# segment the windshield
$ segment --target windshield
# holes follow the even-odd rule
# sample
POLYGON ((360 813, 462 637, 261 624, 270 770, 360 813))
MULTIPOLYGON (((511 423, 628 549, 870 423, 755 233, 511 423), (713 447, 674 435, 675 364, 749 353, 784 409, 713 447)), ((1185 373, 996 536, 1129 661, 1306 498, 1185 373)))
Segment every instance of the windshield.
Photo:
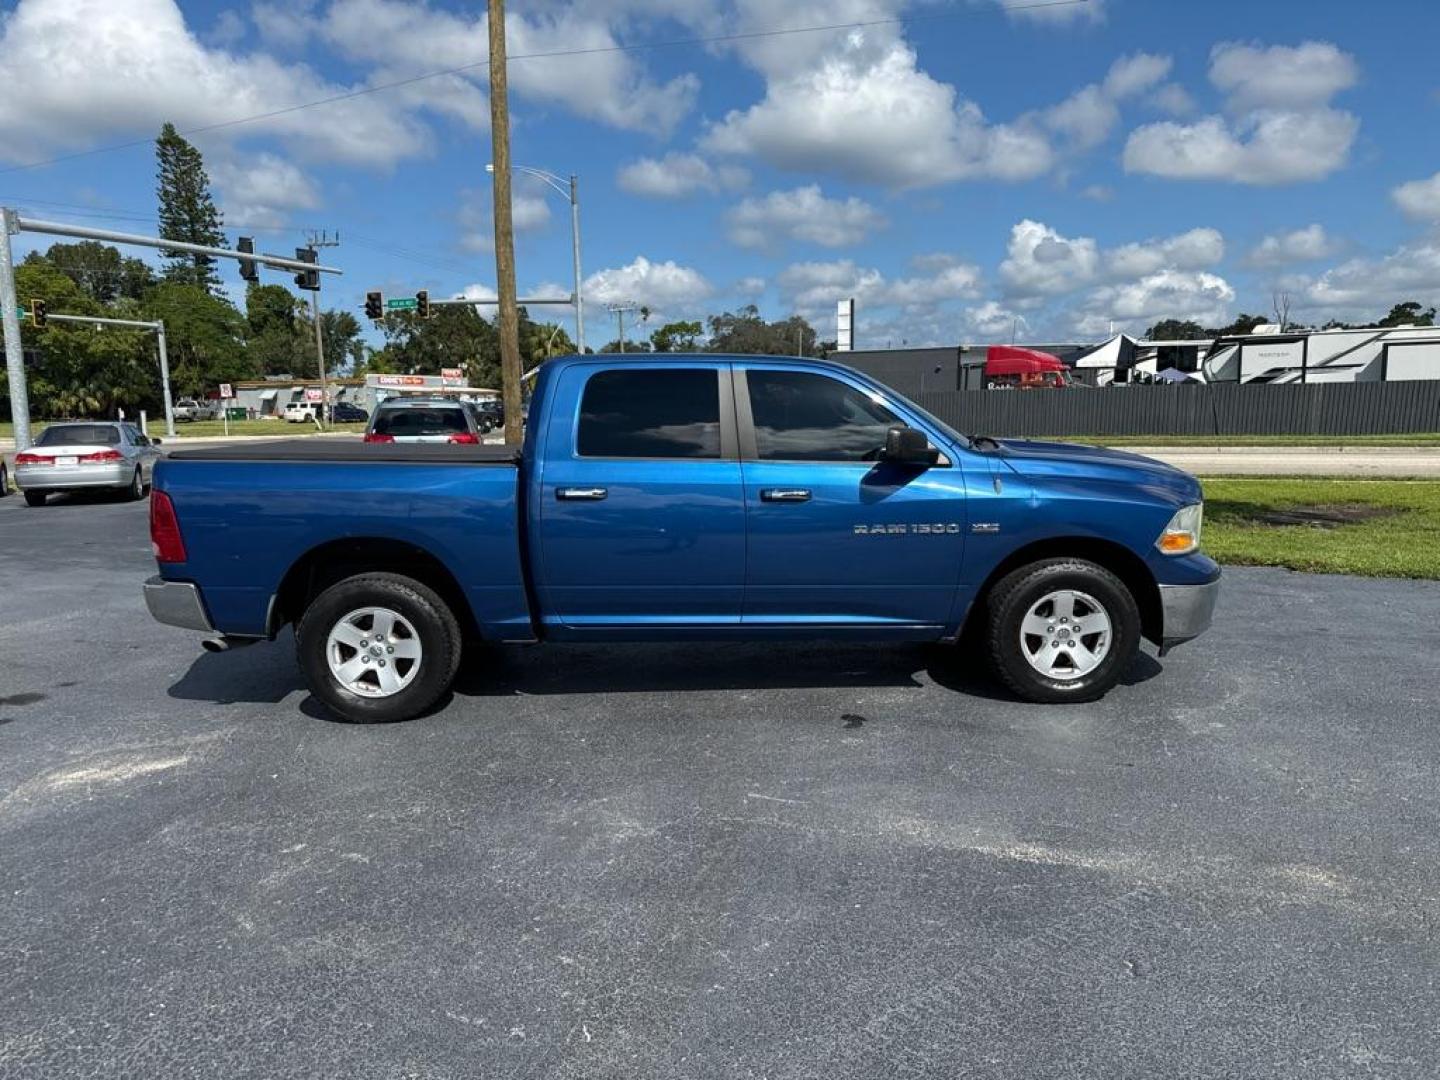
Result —
POLYGON ((121 440, 119 429, 113 425, 91 424, 70 424, 68 425, 53 425, 46 428, 35 441, 35 446, 84 445, 100 445, 115 446, 120 444, 121 440))
POLYGON ((469 432, 464 411, 458 406, 453 408, 398 408, 381 410, 376 416, 373 429, 374 434, 389 435, 395 437, 417 437, 443 435, 469 432))

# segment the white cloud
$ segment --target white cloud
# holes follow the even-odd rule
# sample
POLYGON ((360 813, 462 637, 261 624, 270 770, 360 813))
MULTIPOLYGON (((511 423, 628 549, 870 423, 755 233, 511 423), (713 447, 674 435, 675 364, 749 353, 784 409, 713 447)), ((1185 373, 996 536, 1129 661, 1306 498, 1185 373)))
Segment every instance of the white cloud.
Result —
POLYGON ((765 290, 768 284, 765 278, 760 276, 746 276, 737 281, 732 291, 737 296, 748 299, 758 298, 765 290))
POLYGON ((1303 228, 1284 233, 1267 235, 1250 251, 1246 258, 1247 263, 1256 267, 1272 267, 1325 258, 1335 253, 1337 246, 1328 235, 1322 225, 1317 223, 1303 228))
POLYGON ((1072 325, 1077 333, 1093 337, 1109 334, 1112 322, 1118 328, 1141 330, 1161 319, 1172 318, 1193 320, 1204 325, 1217 325, 1227 321, 1230 307, 1236 298, 1234 290, 1225 279, 1212 273, 1167 269, 1145 275, 1134 281, 1099 287, 1091 291, 1073 317, 1072 325))
POLYGON ((273 48, 294 51, 304 46, 317 27, 311 12, 314 5, 313 0, 274 0, 274 2, 259 2, 253 5, 251 15, 262 40, 273 48))
MULTIPOLYGON (((462 229, 459 241, 461 249, 472 252, 493 251, 494 219, 492 189, 488 188, 461 190, 461 205, 456 217, 462 229)), ((511 208, 513 230, 517 233, 535 231, 550 225, 552 215, 549 202, 539 181, 522 178, 512 189, 511 208)))
POLYGON ((1393 189, 1391 193, 1393 200, 1403 213, 1412 218, 1429 221, 1440 221, 1440 171, 1428 178, 1406 182, 1393 189))
POLYGON ((1028 179, 1048 170, 1054 157, 1043 133, 1027 125, 990 124, 975 103, 957 99, 956 90, 918 69, 915 50, 892 36, 855 31, 835 50, 807 64, 791 58, 768 75, 765 99, 748 109, 731 111, 705 134, 701 146, 715 153, 756 156, 781 169, 828 172, 857 180, 904 188, 930 186, 965 178, 1028 179))
POLYGON ((638 256, 629 265, 605 269, 591 275, 584 281, 583 290, 587 302, 598 304, 623 301, 633 301, 658 313, 677 314, 695 313, 698 306, 715 292, 714 288, 702 274, 693 268, 682 266, 671 260, 656 263, 643 256, 638 256))
MULTIPOLYGON (((325 80, 305 65, 285 65, 263 54, 240 55, 205 47, 188 28, 174 0, 26 0, 0 24, 0 114, 0 158, 21 161, 82 148, 122 136, 153 135, 165 119, 184 130, 329 97, 351 88, 325 80)), ((289 140, 296 154, 357 164, 388 165, 427 149, 428 130, 396 100, 378 95, 277 115, 207 138, 207 142, 262 133, 289 140)))
POLYGON ((1402 246, 1383 257, 1350 259, 1316 276, 1297 278, 1289 283, 1300 308, 1343 318, 1349 321, 1386 312, 1394 303, 1416 299, 1428 305, 1440 301, 1440 238, 1430 236, 1402 246))
POLYGON ((1163 269, 1191 270, 1214 265, 1223 259, 1225 251, 1224 239, 1218 231, 1212 228, 1197 228, 1173 237, 1139 243, 1129 243, 1105 252, 1102 257, 1105 274, 1113 278, 1132 278, 1150 274, 1163 269))
POLYGON ((1062 294, 1092 280, 1099 274, 1099 248, 1092 238, 1066 238, 1047 225, 1027 218, 1013 226, 1005 260, 1000 264, 999 275, 1009 295, 1024 298, 1062 294))
POLYGON ((1092 184, 1082 189, 1079 194, 1084 198, 1098 202, 1108 202, 1114 199, 1116 192, 1111 186, 1100 184, 1092 184))
MULTIPOLYGON (((506 27, 511 91, 521 99, 555 105, 577 115, 625 130, 668 132, 692 109, 699 84, 695 76, 686 73, 660 85, 647 77, 633 54, 617 49, 619 43, 602 15, 578 7, 507 14, 506 27), (591 51, 557 60, 525 61, 525 54, 556 51, 591 51)), ((483 14, 467 16, 398 0, 336 0, 324 15, 322 32, 347 58, 374 62, 389 70, 407 74, 474 64, 488 54, 487 21, 483 14)), ((473 77, 483 80, 487 77, 482 66, 473 77)))
POLYGON ((1354 58, 1331 43, 1310 41, 1295 47, 1275 46, 1269 48, 1239 43, 1226 43, 1215 46, 1211 57, 1210 81, 1227 96, 1227 107, 1233 112, 1240 113, 1258 109, 1306 109, 1327 104, 1336 94, 1358 83, 1359 70, 1354 58))
POLYGON ((1169 121, 1142 126, 1131 134, 1123 155, 1125 170, 1173 179, 1214 179, 1253 184, 1276 184, 1323 179, 1346 164, 1360 121, 1352 114, 1329 106, 1330 98, 1353 85, 1359 74, 1353 58, 1329 43, 1307 42, 1297 47, 1222 44, 1212 51, 1210 80, 1226 96, 1231 118, 1213 114, 1188 125, 1169 121))
POLYGON ((886 226, 886 218, 867 202, 854 196, 843 200, 824 197, 818 183, 788 191, 774 191, 762 197, 745 199, 730 210, 727 216, 730 241, 741 247, 764 250, 773 249, 785 239, 807 242, 827 247, 840 247, 861 242, 871 233, 886 226))
POLYGON ((1001 337, 1008 337, 1018 327, 1028 328, 1029 324, 1023 315, 1005 307, 995 300, 988 300, 982 304, 965 310, 965 321, 972 334, 981 338, 997 339, 1001 337))
POLYGON ((1192 96, 1178 83, 1170 83, 1158 88, 1148 99, 1153 106, 1164 112, 1177 117, 1189 116, 1197 110, 1197 106, 1192 96))
POLYGON ((226 48, 236 45, 244 38, 247 32, 246 23, 239 13, 232 9, 224 9, 218 14, 213 25, 206 35, 206 40, 219 47, 226 48))
POLYGON ((318 208, 321 204, 320 192, 313 179, 292 163, 275 154, 263 153, 242 158, 218 156, 206 167, 219 195, 218 204, 228 225, 234 229, 247 226, 273 227, 285 224, 290 210, 318 208))
POLYGON ((933 315, 937 309, 951 302, 978 298, 982 276, 980 268, 957 260, 947 260, 943 266, 932 262, 933 272, 888 281, 879 269, 861 267, 847 259, 828 262, 803 262, 790 265, 778 275, 777 282, 781 295, 791 307, 813 321, 833 316, 836 300, 854 297, 861 309, 896 308, 909 314, 933 315))
POLYGON ((1149 89, 1168 75, 1173 62, 1169 57, 1141 53, 1115 60, 1103 82, 1085 86, 1059 104, 1044 111, 1042 115, 1045 125, 1066 138, 1073 147, 1079 150, 1091 149, 1107 139, 1120 121, 1119 103, 1149 89))
POLYGON ((743 168, 733 165, 714 166, 697 154, 670 152, 662 158, 641 158, 622 167, 617 174, 617 182, 620 188, 632 194, 663 198, 677 198, 701 192, 713 194, 742 189, 749 181, 749 172, 743 168))

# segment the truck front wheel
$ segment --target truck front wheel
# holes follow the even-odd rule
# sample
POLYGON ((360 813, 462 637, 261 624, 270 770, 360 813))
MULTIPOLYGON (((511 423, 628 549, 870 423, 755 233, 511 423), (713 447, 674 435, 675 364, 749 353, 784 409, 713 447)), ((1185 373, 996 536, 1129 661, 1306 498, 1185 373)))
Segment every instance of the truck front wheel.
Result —
POLYGON ((412 719, 433 705, 449 688, 458 669, 462 640, 456 618, 446 603, 430 587, 407 577, 386 573, 368 573, 347 578, 327 588, 310 604, 296 630, 298 659, 312 693, 333 715, 353 723, 378 723, 412 719))
POLYGON ((1116 684, 1133 663, 1139 647, 1141 623, 1138 605, 1123 581, 1104 567, 1086 560, 1061 558, 1041 561, 1016 569, 995 585, 988 600, 990 661, 999 678, 1018 696, 1027 701, 1046 703, 1097 700, 1116 684))

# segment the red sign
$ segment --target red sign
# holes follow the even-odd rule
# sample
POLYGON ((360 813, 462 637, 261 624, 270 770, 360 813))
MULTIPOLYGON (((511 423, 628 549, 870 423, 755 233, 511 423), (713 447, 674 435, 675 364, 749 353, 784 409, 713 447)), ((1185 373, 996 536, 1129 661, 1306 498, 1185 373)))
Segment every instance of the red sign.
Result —
POLYGON ((441 368, 440 373, 443 379, 464 379, 464 371, 460 368, 441 368))
POLYGON ((305 400, 309 402, 318 402, 322 400, 322 391, 318 388, 307 388, 305 391, 305 400))
POLYGON ((422 387, 426 385, 425 377, 413 375, 377 375, 376 384, 380 386, 391 387, 422 387))

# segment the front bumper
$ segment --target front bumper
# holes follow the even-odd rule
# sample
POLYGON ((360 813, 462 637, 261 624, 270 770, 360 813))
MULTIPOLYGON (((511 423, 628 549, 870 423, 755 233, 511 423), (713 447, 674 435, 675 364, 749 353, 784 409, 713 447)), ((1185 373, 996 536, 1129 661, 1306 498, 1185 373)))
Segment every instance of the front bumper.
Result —
POLYGON ((1161 656, 1174 646, 1191 640, 1203 633, 1211 626, 1215 604, 1219 593, 1220 579, 1218 574, 1213 580, 1200 584, 1159 586, 1163 620, 1161 656))
POLYGON ((214 633, 214 628, 209 619, 198 587, 192 583, 167 581, 157 575, 145 581, 143 588, 146 605, 153 618, 162 623, 192 630, 214 633))
POLYGON ((99 487, 112 488, 128 488, 136 468, 134 464, 126 462, 115 465, 106 464, 69 466, 37 465, 17 466, 14 471, 15 482, 21 491, 64 490, 99 487))

